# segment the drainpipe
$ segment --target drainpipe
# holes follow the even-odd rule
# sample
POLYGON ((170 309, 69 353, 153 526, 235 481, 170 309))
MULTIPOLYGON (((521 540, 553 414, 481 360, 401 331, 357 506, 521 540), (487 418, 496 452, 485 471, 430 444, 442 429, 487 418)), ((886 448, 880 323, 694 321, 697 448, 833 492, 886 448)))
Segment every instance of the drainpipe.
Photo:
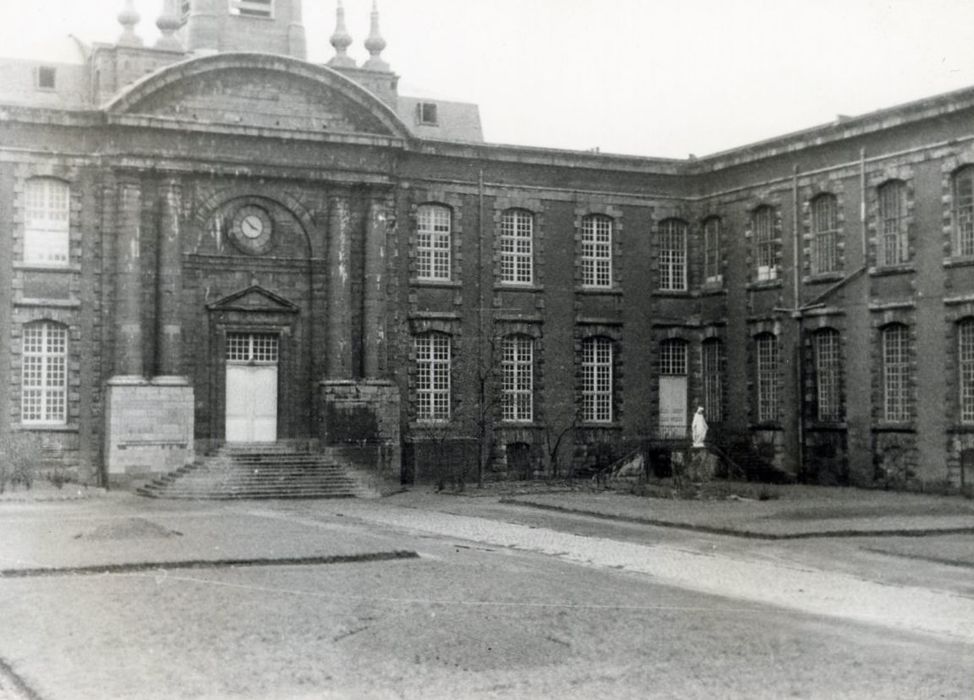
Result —
POLYGON ((863 269, 868 268, 867 257, 867 238, 866 201, 866 152, 864 148, 860 148, 860 217, 862 264, 863 269))
POLYGON ((804 473, 804 435, 805 431, 804 412, 803 359, 803 338, 804 332, 803 321, 804 311, 802 307, 801 292, 801 233, 799 227, 799 199, 798 178, 799 166, 795 164, 793 170, 792 184, 793 206, 793 280, 794 315, 797 335, 795 349, 795 375, 797 399, 797 476, 802 477, 804 473))
MULTIPOLYGON (((484 444, 478 445, 478 487, 483 487, 484 470, 487 457, 487 444, 488 432, 492 432, 492 421, 486 412, 487 392, 493 389, 485 383, 492 381, 492 377, 482 375, 485 371, 483 354, 486 337, 484 317, 486 300, 486 291, 483 277, 484 257, 484 172, 482 167, 478 174, 478 247, 477 268, 478 292, 478 314, 477 371, 478 391, 481 391, 478 421, 484 421, 482 438, 484 444)), ((492 355, 489 359, 493 363, 495 359, 492 355)))

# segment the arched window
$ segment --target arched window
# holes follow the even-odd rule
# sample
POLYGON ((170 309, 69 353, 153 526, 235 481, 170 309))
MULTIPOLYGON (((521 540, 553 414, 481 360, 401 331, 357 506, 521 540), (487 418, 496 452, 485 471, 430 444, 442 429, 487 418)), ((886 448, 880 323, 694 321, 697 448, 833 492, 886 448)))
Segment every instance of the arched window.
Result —
POLYGON ((911 380, 909 328, 902 324, 890 324, 882 329, 882 371, 884 405, 883 412, 884 420, 892 422, 903 422, 911 419, 910 386, 911 380))
POLYGON ((452 218, 450 208, 441 205, 425 204, 417 208, 417 252, 416 261, 417 277, 422 280, 450 281, 451 277, 451 248, 452 218))
POLYGON ((501 282, 513 284, 533 284, 533 240, 534 218, 531 212, 520 209, 509 209, 502 214, 500 242, 501 250, 501 282))
POLYGON ((676 219, 667 219, 659 223, 659 288, 663 291, 685 291, 687 287, 687 224, 683 221, 676 219))
POLYGON ((67 380, 68 332, 65 326, 47 321, 29 323, 23 327, 22 371, 21 398, 21 423, 33 425, 64 425, 67 421, 67 380))
POLYGON ((813 342, 815 369, 817 406, 817 418, 821 421, 839 421, 842 417, 841 384, 841 360, 840 337, 838 331, 828 328, 815 332, 813 336, 813 342))
POLYGON ((779 241, 777 232, 775 211, 769 206, 761 206, 752 212, 751 223, 754 239, 754 257, 756 265, 756 281, 766 281, 778 279, 778 253, 779 241))
POLYGON ((703 393, 703 399, 707 420, 711 422, 720 422, 722 418, 723 377, 722 370, 722 342, 716 338, 711 338, 704 341, 701 346, 703 393))
POLYGON ((502 344, 502 416, 504 421, 517 422, 529 422, 533 420, 533 339, 523 335, 512 335, 504 338, 502 344))
POLYGON ((877 189, 879 208, 879 237, 877 249, 877 265, 882 266, 891 266, 909 261, 909 253, 908 230, 906 218, 906 188, 904 182, 897 180, 890 180, 877 189))
POLYGON ((974 318, 965 318, 957 324, 957 329, 958 347, 957 345, 960 412, 960 419, 963 424, 974 424, 974 318))
POLYGON ((812 228, 812 274, 818 274, 832 272, 838 270, 838 210, 836 196, 829 194, 824 194, 815 198, 811 204, 812 228))
POLYGON ((776 335, 770 333, 763 333, 755 336, 756 365, 757 420, 761 423, 776 422, 779 418, 778 393, 778 348, 776 335))
POLYGON ((599 288, 610 288, 612 284, 612 249, 613 221, 610 217, 603 215, 588 215, 582 219, 581 243, 582 285, 586 287, 599 288))
POLYGON ((449 421, 451 412, 451 337, 444 333, 430 332, 414 337, 414 347, 416 362, 416 413, 418 421, 429 422, 449 421))
POLYGON ((613 419, 613 344, 610 339, 603 337, 589 337, 582 342, 582 417, 584 421, 595 423, 610 423, 613 419))
POLYGON ((25 214, 23 255, 25 262, 60 266, 67 265, 69 261, 70 223, 70 190, 67 183, 53 178, 35 178, 27 181, 25 191, 25 214))
POLYGON ((717 217, 710 217, 703 222, 704 244, 704 274, 705 282, 709 284, 718 284, 722 283, 721 258, 721 219, 717 217))
POLYGON ((974 256, 974 166, 967 166, 957 171, 953 178, 953 208, 955 235, 953 256, 974 256))

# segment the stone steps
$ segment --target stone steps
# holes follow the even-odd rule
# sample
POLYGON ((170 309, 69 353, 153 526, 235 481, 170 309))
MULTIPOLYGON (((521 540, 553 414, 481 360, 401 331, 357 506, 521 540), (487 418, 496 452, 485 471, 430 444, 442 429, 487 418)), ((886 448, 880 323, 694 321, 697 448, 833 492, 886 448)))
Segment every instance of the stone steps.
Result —
POLYGON ((243 446, 224 447, 216 453, 157 478, 136 489, 137 494, 150 498, 203 499, 223 500, 232 499, 323 498, 367 497, 375 495, 341 466, 325 455, 307 452, 298 452, 291 448, 272 445, 243 446))

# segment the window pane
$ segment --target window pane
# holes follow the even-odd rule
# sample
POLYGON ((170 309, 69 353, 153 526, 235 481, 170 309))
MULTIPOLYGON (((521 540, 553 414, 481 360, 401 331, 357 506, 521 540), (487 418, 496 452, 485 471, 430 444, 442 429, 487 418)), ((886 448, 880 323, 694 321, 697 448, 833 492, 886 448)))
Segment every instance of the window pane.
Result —
POLYGON ((533 217, 531 213, 523 210, 508 210, 502 215, 500 244, 501 248, 501 281, 510 283, 531 284, 533 280, 532 248, 533 242, 533 217))
POLYGON ((686 223, 678 220, 671 219, 661 222, 659 231, 660 249, 659 255, 660 289, 666 291, 683 291, 687 289, 686 259, 686 234, 687 228, 686 223))
POLYGON ((609 217, 600 215, 592 215, 584 218, 582 222, 582 286, 605 288, 611 287, 612 278, 611 273, 612 221, 609 217))
POLYGON ((907 237, 905 187, 901 181, 892 181, 881 186, 878 191, 879 199, 879 219, 878 264, 882 266, 894 265, 909 261, 909 249, 907 237))
POLYGON ((888 421, 910 421, 910 405, 909 394, 910 388, 909 343, 908 328, 902 325, 893 325, 884 329, 882 334, 883 350, 884 418, 888 421))
POLYGON ((417 276, 422 279, 445 280, 451 279, 451 213, 448 208, 436 205, 423 205, 418 208, 417 217, 417 276))
POLYGON ((67 419, 67 327, 49 322, 27 324, 23 330, 21 417, 22 423, 64 424, 67 419))
POLYGON ((418 420, 434 422, 450 420, 450 395, 451 349, 449 336, 441 333, 430 333, 414 338, 414 348, 416 359, 416 403, 418 420))
POLYGON ((722 385, 721 362, 721 342, 716 339, 706 340, 702 345, 702 362, 704 403, 706 415, 710 421, 717 422, 722 421, 722 385))
POLYGON ((756 337, 758 418, 758 422, 772 422, 778 420, 778 397, 777 393, 778 353, 776 337, 770 334, 764 334, 756 337))
POLYGON ((612 422, 612 404, 613 362, 611 341, 605 338, 589 338, 584 341, 582 347, 582 404, 583 420, 590 422, 612 422))
POLYGON ((824 421, 840 420, 842 416, 840 386, 840 356, 839 333, 831 328, 817 332, 814 336, 814 347, 817 401, 818 408, 817 413, 818 419, 824 421))
POLYGON ((69 260, 69 220, 70 198, 68 185, 61 181, 48 178, 35 178, 27 181, 25 192, 24 256, 25 262, 60 265, 66 265, 69 260))
POLYGON ((823 195, 815 199, 812 203, 812 270, 813 274, 820 274, 834 271, 838 269, 838 252, 837 248, 838 234, 838 220, 837 199, 831 195, 823 195))
POLYGON ((722 278, 720 261, 721 262, 720 242, 721 234, 721 223, 719 218, 714 217, 704 221, 704 275, 707 282, 720 282, 722 278))
POLYGON ((974 168, 965 168, 956 174, 954 180, 954 209, 956 234, 956 246, 954 254, 960 256, 969 256, 974 255, 974 168))
POLYGON ((504 339, 502 346, 502 388, 503 394, 502 409, 503 421, 533 421, 533 342, 531 338, 522 336, 512 336, 504 339))

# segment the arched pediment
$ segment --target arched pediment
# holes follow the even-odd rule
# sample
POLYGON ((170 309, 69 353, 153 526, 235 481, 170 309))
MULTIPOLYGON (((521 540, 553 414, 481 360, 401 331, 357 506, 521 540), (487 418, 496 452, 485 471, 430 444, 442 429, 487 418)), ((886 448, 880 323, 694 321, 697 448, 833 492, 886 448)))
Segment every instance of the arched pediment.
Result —
POLYGON ((332 69, 283 56, 251 53, 223 53, 193 59, 166 67, 141 79, 114 98, 104 109, 110 115, 139 115, 166 118, 189 123, 270 128, 342 134, 364 134, 406 139, 411 139, 410 131, 394 111, 366 89, 332 69))

